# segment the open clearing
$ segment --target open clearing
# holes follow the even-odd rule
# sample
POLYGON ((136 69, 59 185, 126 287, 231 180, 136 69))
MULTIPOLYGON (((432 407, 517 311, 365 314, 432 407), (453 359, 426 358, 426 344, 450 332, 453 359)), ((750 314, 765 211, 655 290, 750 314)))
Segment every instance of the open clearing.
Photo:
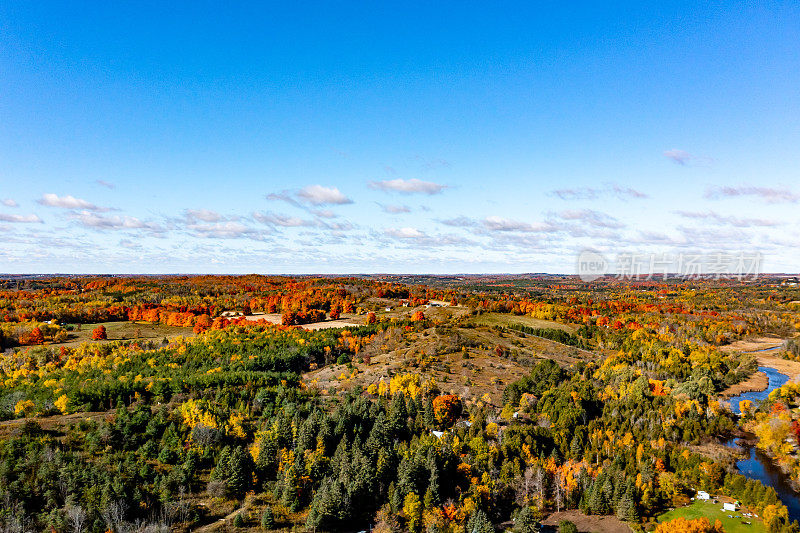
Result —
POLYGON ((46 431, 59 431, 71 424, 77 423, 83 420, 90 420, 98 422, 102 420, 109 420, 113 418, 115 411, 111 410, 108 411, 82 412, 65 415, 56 415, 43 417, 27 418, 23 418, 0 421, 0 437, 7 438, 12 435, 18 436, 26 422, 34 422, 38 424, 46 431))
MULTIPOLYGON (((332 320, 328 319, 321 322, 300 325, 303 329, 314 330, 333 328, 348 327, 364 325, 366 320, 366 316, 348 315, 343 314, 338 320, 332 320)), ((265 320, 270 323, 277 325, 282 324, 282 315, 279 313, 263 313, 259 314, 248 315, 244 317, 246 320, 256 322, 260 320, 265 320)))
POLYGON ((411 373, 420 375, 421 382, 433 378, 442 392, 455 393, 472 402, 488 394, 493 404, 499 405, 503 390, 510 383, 528 374, 532 364, 541 359, 551 359, 566 367, 583 360, 595 359, 593 354, 552 341, 515 332, 502 333, 488 328, 433 327, 417 332, 406 332, 401 328, 392 328, 377 335, 371 344, 365 347, 356 359, 366 358, 370 363, 356 361, 346 364, 336 364, 308 372, 302 377, 306 384, 331 394, 358 386, 364 387, 379 383, 381 379, 388 384, 393 375, 411 373), (496 350, 499 345, 504 355, 497 355, 496 350), (461 346, 467 347, 463 352, 461 346))
POLYGON ((557 527, 560 520, 567 520, 573 522, 581 533, 630 533, 632 530, 628 525, 612 515, 608 516, 586 515, 577 510, 569 510, 551 514, 541 523, 546 526, 557 527))
POLYGON ((722 501, 716 504, 709 501, 696 500, 690 505, 675 509, 659 516, 657 521, 662 522, 671 520, 678 517, 683 517, 687 519, 694 519, 704 517, 708 518, 712 525, 718 518, 722 523, 723 527, 726 533, 766 533, 766 529, 763 523, 758 518, 746 517, 742 513, 748 511, 744 508, 736 512, 722 510, 722 501), (751 522, 747 525, 745 522, 751 522))
POLYGON ((538 319, 522 315, 521 316, 498 313, 484 313, 471 320, 477 325, 483 325, 492 326, 497 325, 507 327, 514 325, 522 325, 534 328, 545 328, 560 329, 573 334, 576 330, 575 327, 553 321, 538 319))
POLYGON ((74 329, 68 332, 68 341, 59 344, 67 346, 72 346, 87 342, 109 342, 121 340, 161 340, 165 338, 170 339, 180 336, 187 337, 194 336, 192 328, 162 325, 146 322, 117 321, 93 324, 82 324, 80 330, 74 329), (106 326, 107 340, 103 341, 92 340, 92 331, 100 325, 106 326))

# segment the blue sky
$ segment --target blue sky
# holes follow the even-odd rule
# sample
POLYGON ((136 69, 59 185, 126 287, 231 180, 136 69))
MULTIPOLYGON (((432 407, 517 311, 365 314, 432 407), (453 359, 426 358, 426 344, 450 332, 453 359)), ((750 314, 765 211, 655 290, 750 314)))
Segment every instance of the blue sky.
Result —
POLYGON ((381 272, 574 272, 576 255, 587 247, 607 254, 700 251, 760 251, 766 271, 800 271, 800 148, 800 6, 796 2, 732 3, 531 3, 286 3, 225 8, 205 2, 97 3, 2 2, 0 10, 0 272, 151 273, 187 272, 330 273, 381 272))

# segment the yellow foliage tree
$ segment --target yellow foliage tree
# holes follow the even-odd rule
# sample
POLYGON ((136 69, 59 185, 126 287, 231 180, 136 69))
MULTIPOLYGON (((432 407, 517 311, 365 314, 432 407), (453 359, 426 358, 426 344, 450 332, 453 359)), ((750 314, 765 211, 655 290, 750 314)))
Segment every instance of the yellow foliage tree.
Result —
POLYGON ((16 403, 14 411, 16 416, 22 415, 26 417, 31 416, 35 409, 35 404, 30 400, 21 400, 16 403))
POLYGON ((773 504, 766 507, 762 513, 762 517, 766 526, 769 531, 777 531, 782 523, 788 522, 788 509, 782 505, 778 506, 773 504))
POLYGON ((418 496, 414 492, 410 492, 405 498, 403 508, 403 512, 407 521, 409 531, 414 532, 419 532, 422 521, 422 516, 423 506, 418 496))
POLYGON ((683 517, 679 517, 670 521, 659 524, 655 529, 655 533, 725 533, 720 521, 718 520, 712 525, 709 520, 705 517, 694 519, 687 519, 683 517))
POLYGON ((54 403, 55 407, 59 409, 63 414, 67 414, 68 410, 68 395, 64 394, 57 398, 54 403))

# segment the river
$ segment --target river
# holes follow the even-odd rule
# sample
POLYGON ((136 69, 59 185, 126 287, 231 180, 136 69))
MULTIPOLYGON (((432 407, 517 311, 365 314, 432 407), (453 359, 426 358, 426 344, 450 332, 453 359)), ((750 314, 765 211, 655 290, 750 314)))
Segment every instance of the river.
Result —
POLYGON ((789 377, 779 372, 775 369, 770 367, 758 367, 758 370, 766 374, 769 382, 767 387, 764 391, 747 392, 737 396, 731 397, 729 401, 731 409, 735 414, 741 414, 739 405, 742 400, 751 400, 754 404, 767 398, 770 393, 775 389, 780 387, 788 381, 789 377))
MULTIPOLYGON (((743 450, 748 458, 737 461, 736 465, 739 471, 746 477, 760 481, 765 485, 774 488, 781 500, 788 509, 790 519, 800 521, 800 498, 797 492, 792 488, 789 478, 767 454, 741 439, 727 442, 727 446, 743 450)), ((770 392, 786 383, 790 378, 770 367, 759 367, 758 370, 767 374, 769 382, 766 390, 755 392, 749 392, 730 398, 730 405, 733 413, 740 414, 739 404, 743 400, 750 400, 756 403, 767 398, 770 392)))

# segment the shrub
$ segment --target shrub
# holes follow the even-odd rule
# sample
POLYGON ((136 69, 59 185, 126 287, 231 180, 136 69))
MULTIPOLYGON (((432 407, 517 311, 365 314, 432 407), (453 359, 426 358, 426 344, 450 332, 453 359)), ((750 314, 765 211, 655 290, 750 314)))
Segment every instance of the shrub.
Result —
POLYGON ((560 520, 558 524, 558 528, 559 533, 578 533, 577 526, 572 522, 568 520, 560 520))

